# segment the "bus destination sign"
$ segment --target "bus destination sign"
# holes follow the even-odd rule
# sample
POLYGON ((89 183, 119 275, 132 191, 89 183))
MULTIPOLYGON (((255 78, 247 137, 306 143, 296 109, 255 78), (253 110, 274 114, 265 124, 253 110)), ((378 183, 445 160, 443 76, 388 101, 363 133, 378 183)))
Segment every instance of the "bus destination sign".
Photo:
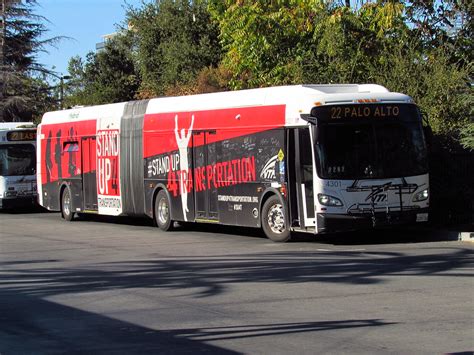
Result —
POLYGON ((400 104, 347 104, 345 105, 335 105, 321 106, 313 108, 310 115, 319 119, 331 120, 342 119, 368 119, 372 118, 376 119, 393 118, 397 118, 407 113, 413 114, 414 105, 400 104))
POLYGON ((32 141, 36 140, 36 130, 20 130, 18 131, 13 131, 7 132, 7 141, 32 141))

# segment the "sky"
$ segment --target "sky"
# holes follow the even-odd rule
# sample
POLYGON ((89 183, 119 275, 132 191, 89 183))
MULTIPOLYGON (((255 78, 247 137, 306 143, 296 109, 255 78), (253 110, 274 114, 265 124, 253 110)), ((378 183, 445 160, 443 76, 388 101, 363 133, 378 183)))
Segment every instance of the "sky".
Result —
POLYGON ((52 69, 59 75, 67 75, 67 68, 69 59, 74 56, 78 55, 84 58, 87 53, 95 50, 96 43, 102 42, 101 36, 115 32, 118 24, 122 23, 125 17, 126 4, 130 4, 134 7, 141 7, 142 0, 37 0, 38 4, 34 11, 34 13, 45 17, 49 22, 44 22, 46 27, 49 31, 45 34, 44 38, 49 38, 57 36, 71 37, 71 39, 65 39, 58 43, 56 48, 50 46, 45 49, 50 53, 39 53, 37 58, 39 63, 44 65, 48 69, 52 69))

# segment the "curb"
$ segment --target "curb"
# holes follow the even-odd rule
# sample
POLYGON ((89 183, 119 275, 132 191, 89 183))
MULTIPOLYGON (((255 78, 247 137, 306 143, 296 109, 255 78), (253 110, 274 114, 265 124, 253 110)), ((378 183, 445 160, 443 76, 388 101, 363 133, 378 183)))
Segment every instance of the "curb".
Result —
POLYGON ((474 242, 474 232, 459 232, 459 240, 465 242, 474 242))

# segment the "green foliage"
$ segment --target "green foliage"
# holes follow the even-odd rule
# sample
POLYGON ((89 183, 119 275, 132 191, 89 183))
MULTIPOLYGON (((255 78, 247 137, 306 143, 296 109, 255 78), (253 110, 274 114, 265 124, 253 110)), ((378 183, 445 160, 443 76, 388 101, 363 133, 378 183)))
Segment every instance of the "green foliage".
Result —
POLYGON ((70 59, 68 70, 71 77, 67 84, 65 102, 66 106, 102 104, 128 101, 134 99, 139 86, 139 76, 135 66, 134 54, 132 50, 133 38, 133 33, 129 32, 123 32, 108 40, 104 49, 96 53, 88 53, 85 63, 80 57, 74 57, 70 59))
POLYGON ((23 90, 28 95, 29 99, 28 109, 23 112, 25 112, 20 118, 28 121, 32 120, 36 123, 39 123, 43 114, 48 111, 56 109, 58 102, 56 98, 57 95, 52 94, 54 89, 50 85, 46 79, 47 74, 41 76, 27 79, 23 90))
POLYGON ((170 88, 179 85, 187 86, 194 81, 199 71, 209 66, 216 66, 220 58, 220 48, 217 38, 218 34, 216 26, 210 20, 206 1, 170 0, 161 0, 144 5, 141 9, 129 9, 127 19, 137 38, 137 61, 142 80, 139 97, 144 98, 152 96, 162 95, 170 88))
POLYGON ((420 37, 424 45, 425 50, 442 47, 448 50, 454 62, 472 63, 474 56, 474 3, 469 0, 446 0, 442 1, 426 0, 415 0, 406 4, 406 20, 413 25, 413 31, 416 36, 420 37))
POLYGON ((461 128, 461 144, 462 144, 464 148, 474 151, 474 122, 471 121, 461 128))
POLYGON ((472 71, 473 35, 473 3, 464 0, 426 1, 377 0, 360 2, 359 6, 350 8, 345 1, 301 0, 193 0, 159 0, 129 9, 126 20, 129 30, 108 45, 104 52, 89 55, 86 59, 74 58, 70 62, 71 85, 68 89, 68 104, 89 104, 121 101, 137 98, 148 98, 161 95, 177 95, 288 84, 313 83, 377 83, 412 96, 424 112, 435 133, 456 136, 473 118, 472 71))
POLYGON ((222 64, 232 73, 231 87, 235 89, 302 82, 303 78, 302 64, 308 49, 307 44, 311 41, 313 26, 312 19, 320 8, 324 7, 323 2, 310 0, 298 1, 293 0, 283 1, 237 1, 226 1, 224 5, 220 0, 210 1, 210 10, 213 17, 219 24, 222 44, 225 51, 222 64))
POLYGON ((268 1, 228 1, 224 3, 216 0, 210 3, 210 10, 214 18, 219 24, 224 51, 223 64, 233 73, 232 88, 241 88, 307 82, 325 83, 334 82, 354 82, 367 77, 367 66, 370 61, 379 56, 381 44, 396 33, 408 30, 402 19, 403 7, 400 3, 389 2, 376 4, 367 4, 356 10, 330 2, 315 0, 296 1, 292 0, 268 1))
POLYGON ((473 114, 473 98, 470 80, 472 74, 469 60, 472 56, 472 39, 467 36, 472 33, 472 5, 462 2, 449 1, 444 3, 419 1, 410 3, 399 1, 386 1, 366 2, 356 8, 349 8, 340 3, 314 0, 244 1, 226 1, 212 0, 209 6, 212 16, 219 24, 224 52, 222 63, 231 73, 230 87, 234 89, 296 83, 337 83, 372 82, 384 85, 389 89, 410 94, 426 113, 435 133, 457 132, 473 114))
POLYGON ((389 46, 408 30, 402 19, 402 8, 399 3, 388 2, 383 4, 376 4, 367 3, 357 10, 352 10, 346 7, 329 8, 318 17, 313 34, 313 41, 316 55, 312 61, 318 65, 307 66, 308 78, 321 83, 341 83, 368 82, 370 77, 369 68, 384 59, 384 47, 389 46))
POLYGON ((190 82, 186 85, 180 84, 168 87, 165 93, 166 96, 177 96, 195 94, 207 93, 223 91, 229 91, 230 89, 229 83, 231 79, 231 73, 221 65, 217 67, 206 67, 200 70, 195 79, 190 82))
POLYGON ((467 67, 457 64, 452 64, 449 56, 443 48, 436 49, 427 55, 419 52, 413 42, 408 40, 385 51, 384 60, 374 65, 370 70, 373 81, 381 84, 393 91, 406 93, 410 95, 425 113, 434 133, 446 134, 450 132, 455 132, 464 125, 473 114, 473 98, 471 86, 467 84, 469 71, 467 67))
POLYGON ((148 98, 166 94, 187 94, 201 91, 214 91, 226 86, 221 79, 217 79, 223 71, 217 69, 220 57, 220 47, 217 40, 217 28, 210 20, 206 1, 163 0, 147 4, 138 9, 129 8, 127 13, 126 28, 122 28, 112 39, 108 40, 104 49, 96 53, 89 53, 85 59, 78 57, 71 58, 68 70, 72 79, 67 82, 65 106, 90 105, 148 98))
POLYGON ((24 0, 22 1, 1 1, 5 11, 1 13, 0 40, 0 121, 22 121, 31 120, 42 114, 41 110, 51 104, 49 96, 49 89, 45 83, 43 75, 46 71, 43 66, 36 61, 36 54, 43 49, 45 45, 55 43, 58 39, 39 40, 41 36, 47 31, 45 26, 41 22, 42 18, 35 15, 33 11, 37 2, 33 0, 24 0))

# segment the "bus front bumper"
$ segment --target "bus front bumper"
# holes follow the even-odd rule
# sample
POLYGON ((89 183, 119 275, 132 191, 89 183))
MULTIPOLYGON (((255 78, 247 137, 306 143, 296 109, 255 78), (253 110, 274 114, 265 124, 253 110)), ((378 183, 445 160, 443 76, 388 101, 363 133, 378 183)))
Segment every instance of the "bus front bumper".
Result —
POLYGON ((414 210, 402 211, 386 213, 377 213, 373 216, 370 214, 350 215, 346 214, 337 214, 317 213, 317 229, 318 233, 326 233, 350 231, 399 225, 406 225, 415 224, 421 222, 428 222, 428 217, 429 209, 418 209, 414 210))
POLYGON ((23 196, 25 197, 5 198, 0 198, 0 209, 12 209, 16 208, 29 207, 33 206, 37 204, 37 196, 23 196))

